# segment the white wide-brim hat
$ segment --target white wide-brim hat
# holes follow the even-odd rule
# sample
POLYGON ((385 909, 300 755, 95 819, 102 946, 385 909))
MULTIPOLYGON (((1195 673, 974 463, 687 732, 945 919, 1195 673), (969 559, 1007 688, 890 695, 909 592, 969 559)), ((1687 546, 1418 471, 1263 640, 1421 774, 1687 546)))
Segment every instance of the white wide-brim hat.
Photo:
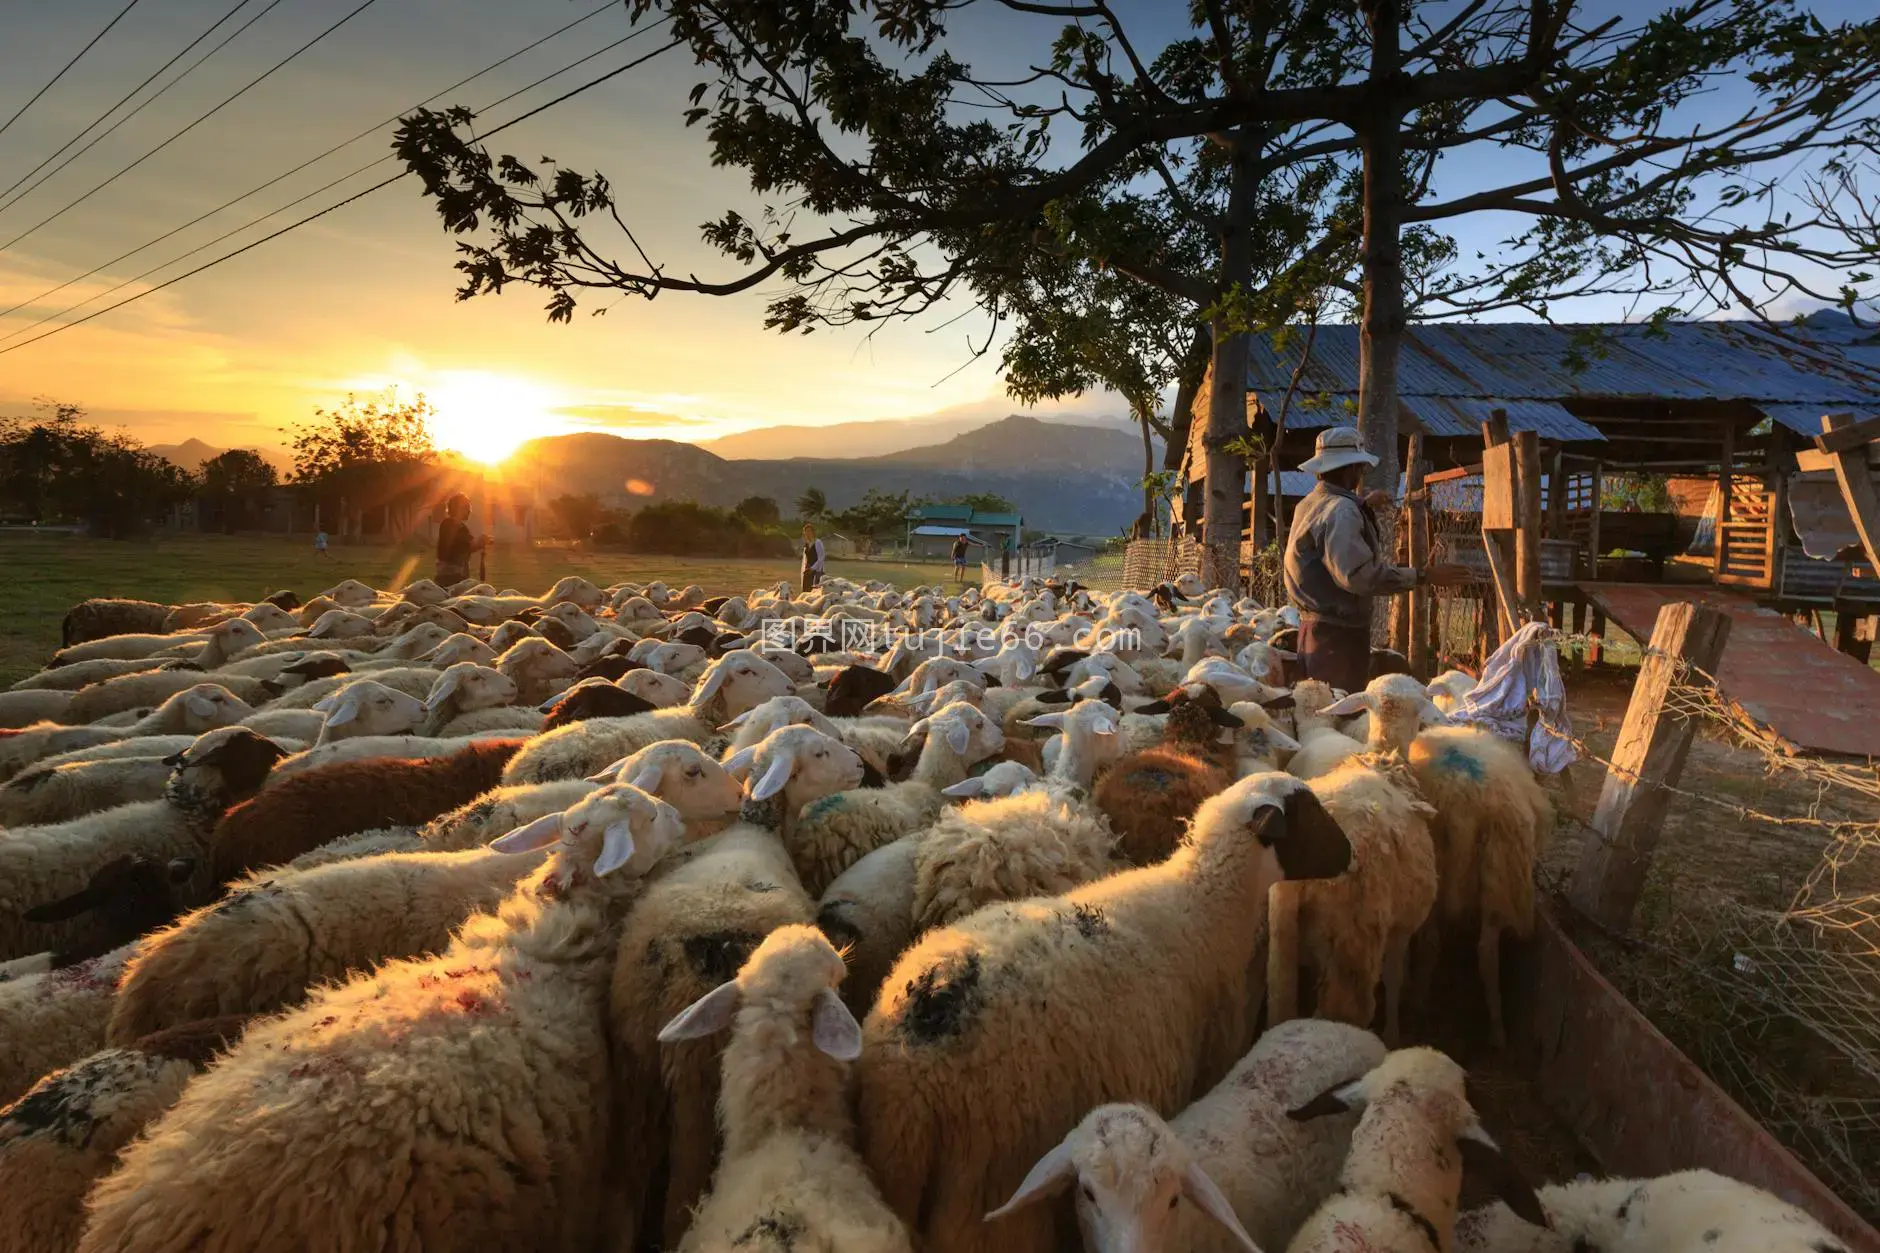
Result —
POLYGON ((1299 470, 1314 474, 1320 474, 1353 464, 1377 465, 1380 459, 1363 448, 1361 435, 1355 427, 1335 426, 1323 430, 1317 440, 1315 455, 1301 464, 1299 470))

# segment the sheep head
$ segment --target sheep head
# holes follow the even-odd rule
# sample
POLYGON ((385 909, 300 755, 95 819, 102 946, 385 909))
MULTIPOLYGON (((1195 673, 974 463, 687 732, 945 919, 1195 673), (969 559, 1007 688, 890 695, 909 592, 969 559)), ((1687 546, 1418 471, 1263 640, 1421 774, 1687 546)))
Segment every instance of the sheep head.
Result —
POLYGON ((695 744, 682 740, 667 740, 654 743, 590 776, 590 781, 602 783, 628 783, 671 804, 688 823, 703 823, 737 816, 743 791, 729 771, 695 744))
POLYGON ((673 807, 629 784, 615 784, 594 791, 565 811, 536 820, 497 837, 487 846, 497 853, 522 855, 553 847, 549 880, 562 893, 617 873, 622 880, 639 880, 671 849, 683 841, 683 821, 673 807))

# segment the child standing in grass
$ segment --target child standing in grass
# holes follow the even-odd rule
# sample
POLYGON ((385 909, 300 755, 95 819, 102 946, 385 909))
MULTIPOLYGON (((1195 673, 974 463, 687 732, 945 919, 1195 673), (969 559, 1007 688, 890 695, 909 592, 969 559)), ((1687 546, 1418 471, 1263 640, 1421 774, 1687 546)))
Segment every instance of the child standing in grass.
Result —
POLYGON ((314 545, 317 557, 322 558, 329 558, 327 533, 322 529, 316 531, 314 539, 314 545))

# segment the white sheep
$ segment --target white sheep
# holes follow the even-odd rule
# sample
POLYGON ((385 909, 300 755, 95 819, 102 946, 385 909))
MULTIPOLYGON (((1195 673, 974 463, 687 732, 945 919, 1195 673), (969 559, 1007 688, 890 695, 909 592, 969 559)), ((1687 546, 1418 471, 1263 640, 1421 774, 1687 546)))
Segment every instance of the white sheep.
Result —
POLYGON ((748 650, 732 650, 713 662, 699 681, 688 706, 614 718, 595 718, 557 728, 532 739, 506 769, 503 782, 512 784, 584 777, 652 742, 677 738, 704 744, 715 736, 719 725, 772 697, 791 694, 795 688, 781 671, 748 650))
MULTIPOLYGON (((626 1132, 609 1155, 622 1188, 622 1212, 614 1217, 624 1243, 640 1239, 669 1249, 678 1245, 709 1182, 714 1155, 713 1114, 719 1095, 718 1049, 710 1044, 685 1044, 663 1050, 655 1038, 660 1027, 691 1003, 733 975, 765 935, 781 925, 808 923, 814 910, 777 835, 784 807, 761 801, 746 806, 747 820, 676 852, 661 869, 625 922, 609 993, 618 1125, 626 1132), (663 1210, 653 1212, 654 1180, 664 1177, 663 1210)), ((843 782, 835 755, 817 758, 814 731, 797 736, 782 730, 771 751, 800 753, 804 785, 826 788, 843 782)))
POLYGON ((416 732, 425 719, 425 703, 420 699, 371 679, 356 679, 314 705, 315 710, 326 715, 314 744, 315 748, 357 736, 387 736, 416 732))
POLYGON ((845 955, 850 970, 842 989, 843 999, 857 1015, 865 1015, 874 1003, 881 985, 900 956, 918 933, 913 914, 917 869, 917 838, 909 835, 864 855, 830 883, 817 904, 816 925, 845 955))
POLYGON ((424 718, 418 733, 426 735, 441 735, 448 724, 464 714, 513 704, 520 694, 520 688, 515 680, 498 670, 472 662, 460 662, 445 668, 423 702, 424 718))
POLYGON ((656 708, 666 708, 683 703, 689 698, 690 689, 683 679, 651 669, 641 669, 628 672, 616 684, 622 690, 646 700, 656 708))
POLYGON ((1523 937, 1532 933, 1534 914, 1533 867, 1553 828, 1553 810, 1520 749, 1484 731, 1461 727, 1420 725, 1444 717, 1413 677, 1399 674, 1383 676, 1323 711, 1329 716, 1342 716, 1364 709, 1372 715, 1369 750, 1404 754, 1424 799, 1436 809, 1430 832, 1436 849, 1439 888, 1436 914, 1444 931, 1472 933, 1488 1011, 1491 1038, 1498 1048, 1505 1043, 1500 980, 1500 940, 1504 931, 1523 937))
POLYGON ((950 1249, 1044 1253, 1053 1247, 1052 1216, 1025 1210, 981 1227, 979 1220, 1013 1193, 1027 1169, 1096 1105, 1127 1098, 1174 1110, 1201 1095, 1229 1070, 1250 1045, 1249 996, 1258 996, 1253 957, 1264 930, 1266 889, 1283 877, 1336 875, 1348 866, 1349 844, 1309 789, 1288 775, 1266 774, 1243 779, 1201 806, 1188 843, 1158 865, 1119 872, 1055 898, 995 904, 924 936, 896 964, 866 1022, 858 1089, 863 1149, 890 1206, 924 1238, 950 1249))
POLYGON ((0 692, 0 729, 20 729, 36 723, 56 723, 69 726, 68 712, 74 698, 74 691, 52 690, 28 690, 0 692))
POLYGON ((907 739, 922 741, 918 760, 908 781, 874 788, 861 788, 825 796, 803 806, 786 832, 785 842, 807 889, 819 896, 833 879, 861 856, 893 840, 926 828, 939 814, 943 804, 941 789, 962 781, 972 766, 1002 751, 1005 739, 997 723, 970 705, 957 702, 917 722, 908 730, 907 739))
POLYGON ((1266 707, 1252 701, 1235 701, 1225 707, 1227 712, 1240 720, 1242 726, 1230 730, 1227 735, 1233 747, 1235 777, 1245 777, 1250 774, 1280 770, 1282 760, 1288 760, 1302 748, 1301 743, 1283 730, 1266 707))
POLYGON ((1116 838, 1100 812, 1040 787, 1021 787, 1010 796, 974 801, 943 811, 929 828, 914 837, 915 887, 911 914, 916 931, 955 922, 989 903, 1058 895, 1119 869, 1113 855, 1116 838))
POLYGON ((1846 1245, 1806 1212, 1759 1188, 1704 1170, 1688 1170, 1650 1179, 1601 1179, 1541 1187, 1536 1194, 1550 1226, 1538 1227, 1500 1202, 1463 1214, 1457 1221, 1455 1233, 1458 1253, 1572 1253, 1576 1250, 1596 1250, 1600 1253, 1846 1253, 1846 1245))
POLYGON ((40 764, 20 773, 0 787, 0 829, 64 822, 115 806, 160 799, 172 771, 164 756, 118 758, 57 766, 40 764))
POLYGON ((1076 1209, 1088 1253, 1233 1253, 1284 1248, 1301 1223, 1336 1186, 1356 1117, 1296 1121, 1287 1115, 1330 1085, 1366 1074, 1385 1059, 1385 1046, 1367 1031, 1341 1023, 1302 1019, 1271 1028, 1219 1084, 1168 1122, 1142 1104, 1100 1105, 1035 1165, 1013 1197, 989 1221, 1077 1184, 1076 1209))
POLYGON ((1463 1169, 1479 1171, 1491 1188, 1518 1213, 1537 1225, 1546 1222, 1537 1198, 1480 1123, 1466 1096, 1463 1069, 1436 1049, 1416 1048, 1394 1051, 1364 1076, 1337 1084, 1290 1113, 1299 1122, 1362 1109, 1340 1177, 1340 1189, 1306 1220, 1288 1246, 1288 1253, 1344 1253, 1357 1247, 1387 1253, 1451 1253, 1463 1169))
POLYGON ((1450 669, 1436 676, 1426 687, 1427 693, 1439 710, 1446 714, 1453 713, 1459 706, 1462 700, 1477 686, 1478 680, 1462 670, 1450 669))
POLYGON ((70 693, 121 675, 157 669, 171 663, 169 658, 137 658, 125 659, 101 658, 51 667, 13 683, 8 690, 9 695, 32 691, 58 691, 70 693))
POLYGON ((529 638, 517 642, 498 657, 494 667, 513 680, 518 688, 516 703, 536 707, 573 682, 578 675, 580 667, 568 654, 545 639, 529 638))
POLYGON ((845 1095, 847 1068, 862 1049, 861 1029, 835 991, 845 975, 843 960, 814 928, 795 926, 773 931, 732 979, 701 998, 664 1028, 661 1041, 693 1040, 732 1028, 723 1058, 724 1088, 719 1114, 725 1154, 680 1253, 703 1253, 736 1245, 747 1231, 766 1223, 791 1233, 790 1242, 854 1253, 912 1253, 907 1229, 879 1198, 855 1145, 855 1132, 845 1095))
POLYGON ((1365 743, 1340 732, 1336 719, 1325 712, 1340 700, 1330 687, 1321 680, 1305 679, 1293 687, 1295 738, 1301 746, 1287 765, 1287 771, 1301 778, 1310 779, 1328 773, 1343 762, 1365 751, 1365 743))
POLYGON ((1095 700, 1081 700, 1067 710, 1041 714, 1025 720, 1027 726, 1059 730, 1063 734, 1046 747, 1049 777, 1058 783, 1088 789, 1097 773, 1123 755, 1119 716, 1110 706, 1095 700))
POLYGON ((104 1047, 105 1030, 119 978, 135 947, 128 945, 87 961, 0 982, 0 1104, 12 1103, 45 1076, 104 1047))
POLYGON ((646 871, 680 839, 681 821, 670 807, 624 785, 587 796, 552 827, 499 838, 496 852, 525 853, 553 844, 553 853, 492 915, 474 918, 436 959, 393 963, 376 974, 318 992, 305 1007, 254 1025, 240 1046, 190 1086, 179 1103, 125 1153, 122 1168, 95 1188, 81 1253, 208 1253, 265 1247, 286 1230, 311 1247, 366 1247, 399 1230, 414 1248, 524 1247, 556 1253, 590 1249, 597 1237, 605 1177, 608 1084, 604 1002, 618 919, 646 871), (408 1172, 385 1167, 388 1161, 424 1165, 408 1172))
POLYGON ((1316 1015, 1362 1027, 1372 1024, 1380 978, 1385 991, 1384 1039, 1394 1045, 1399 1038, 1400 1003, 1411 939, 1428 918, 1437 896, 1437 865, 1427 821, 1435 811, 1421 800, 1401 756, 1357 757, 1308 783, 1351 842, 1351 867, 1337 878, 1276 884, 1269 897, 1268 1023, 1283 1023, 1299 1014, 1298 971, 1302 960, 1317 972, 1316 1015))
POLYGON ((517 733, 513 730, 480 733, 461 738, 429 737, 409 735, 360 736, 343 739, 292 753, 277 764, 267 781, 270 785, 304 771, 337 762, 384 758, 418 758, 455 755, 465 748, 466 742, 490 739, 516 739, 517 733))
POLYGON ((418 830, 418 839, 423 848, 435 851, 456 851, 484 846, 496 836, 567 809, 601 786, 585 780, 569 780, 543 784, 527 784, 495 788, 467 803, 432 820, 418 830))

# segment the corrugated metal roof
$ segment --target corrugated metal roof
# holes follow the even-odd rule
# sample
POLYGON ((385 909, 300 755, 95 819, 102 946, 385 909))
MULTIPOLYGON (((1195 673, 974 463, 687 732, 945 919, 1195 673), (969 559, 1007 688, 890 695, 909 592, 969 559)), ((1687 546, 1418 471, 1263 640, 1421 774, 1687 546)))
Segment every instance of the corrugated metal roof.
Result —
POLYGON ((938 520, 967 521, 973 517, 973 508, 968 505, 949 505, 929 504, 914 506, 910 511, 911 517, 938 520))
MULTIPOLYGON (((1562 407, 1561 401, 1608 399, 1728 400, 1751 403, 1774 419, 1806 434, 1818 434, 1823 411, 1880 412, 1880 370, 1801 328, 1775 328, 1747 321, 1674 322, 1657 331, 1645 324, 1569 325, 1490 323, 1415 325, 1407 330, 1399 364, 1402 401, 1432 435, 1473 434, 1492 407, 1507 408, 1511 426, 1564 440, 1601 438, 1592 427, 1562 407)), ((1306 428, 1352 422, 1350 400, 1358 393, 1359 335, 1354 325, 1318 326, 1286 424, 1306 428)), ((1297 367, 1308 336, 1295 328, 1284 337, 1284 351, 1276 350, 1273 336, 1255 336, 1251 347, 1248 384, 1268 412, 1276 412, 1297 367)))
MULTIPOLYGON (((928 536, 939 536, 954 537, 968 533, 957 527, 948 527, 936 525, 924 525, 913 528, 911 533, 915 535, 928 536)), ((972 538, 969 534, 967 538, 972 538)))
MULTIPOLYGON (((1283 487, 1283 495, 1290 497, 1302 497, 1311 491, 1317 484, 1316 476, 1307 472, 1296 470, 1281 470, 1281 480, 1283 487)), ((1247 478, 1247 490, 1251 491, 1252 476, 1250 472, 1247 478)), ((1273 481, 1269 471, 1268 482, 1268 491, 1272 490, 1273 481)))

